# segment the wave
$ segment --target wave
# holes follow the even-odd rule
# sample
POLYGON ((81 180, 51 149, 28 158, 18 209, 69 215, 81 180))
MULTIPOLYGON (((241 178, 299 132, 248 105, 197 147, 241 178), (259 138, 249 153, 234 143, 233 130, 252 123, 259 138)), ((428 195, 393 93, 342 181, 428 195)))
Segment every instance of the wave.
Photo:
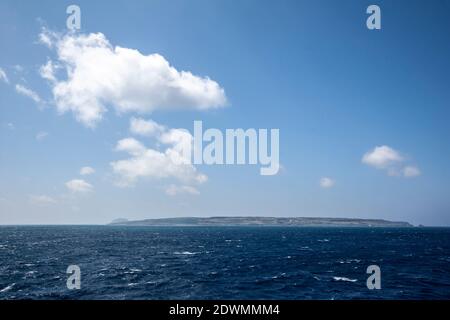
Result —
POLYGON ((362 261, 359 259, 348 259, 346 260, 338 260, 338 263, 343 264, 359 263, 362 261))
POLYGON ((6 287, 1 290, 0 289, 0 293, 6 292, 12 289, 15 285, 15 283, 12 283, 12 284, 6 287))
POLYGON ((281 274, 273 276, 272 279, 277 279, 286 277, 286 273, 281 273, 281 274))
POLYGON ((24 279, 30 278, 31 277, 35 277, 35 274, 38 272, 35 270, 31 270, 33 271, 26 272, 23 278, 24 279))
POLYGON ((354 282, 358 281, 356 280, 358 279, 352 279, 345 277, 334 277, 332 278, 336 281, 354 282))
POLYGON ((143 270, 136 268, 131 268, 130 271, 135 272, 140 272, 143 270))
POLYGON ((194 252, 184 251, 182 252, 174 252, 174 255, 194 255, 198 254, 198 252, 194 252))

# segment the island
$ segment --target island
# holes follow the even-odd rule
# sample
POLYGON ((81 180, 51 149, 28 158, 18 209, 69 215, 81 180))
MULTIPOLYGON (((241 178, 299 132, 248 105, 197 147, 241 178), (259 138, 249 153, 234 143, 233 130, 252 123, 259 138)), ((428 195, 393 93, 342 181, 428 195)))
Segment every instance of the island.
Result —
POLYGON ((150 219, 131 221, 122 218, 115 220, 108 225, 119 226, 212 226, 271 226, 294 227, 392 227, 396 228, 413 227, 413 225, 407 222, 397 221, 391 221, 380 219, 339 218, 305 217, 273 217, 251 216, 231 216, 227 217, 224 216, 220 217, 186 217, 172 218, 150 219))

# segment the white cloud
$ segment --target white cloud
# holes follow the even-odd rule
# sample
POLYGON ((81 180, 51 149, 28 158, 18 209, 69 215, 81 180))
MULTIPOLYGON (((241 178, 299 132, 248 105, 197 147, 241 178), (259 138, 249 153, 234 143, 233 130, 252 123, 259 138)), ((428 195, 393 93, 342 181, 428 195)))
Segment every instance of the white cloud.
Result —
POLYGON ((30 195, 29 198, 30 202, 37 205, 43 205, 56 204, 57 202, 55 199, 49 196, 45 195, 30 195))
POLYGON ((41 131, 36 134, 36 139, 37 141, 41 141, 45 139, 49 134, 47 132, 41 131))
POLYGON ((14 69, 16 73, 20 73, 24 72, 24 67, 20 65, 17 64, 13 66, 14 69))
POLYGON ((16 84, 15 88, 18 93, 28 97, 32 99, 33 101, 37 103, 41 103, 43 102, 42 100, 37 93, 30 89, 22 85, 18 84, 16 84))
POLYGON ((195 184, 200 184, 207 181, 207 176, 197 172, 196 168, 190 163, 190 159, 184 151, 191 147, 193 136, 185 130, 179 129, 170 129, 160 137, 160 142, 170 146, 163 152, 145 147, 142 143, 133 138, 128 138, 118 141, 115 151, 123 151, 128 153, 131 157, 127 159, 111 162, 112 169, 119 177, 118 185, 123 186, 133 185, 137 179, 142 177, 159 178, 174 178, 184 183, 195 184))
POLYGON ((165 151, 170 154, 175 153, 173 154, 180 159, 176 159, 182 163, 191 163, 191 152, 193 141, 193 137, 190 132, 184 129, 169 129, 158 137, 159 142, 168 145, 172 146, 165 151))
POLYGON ((76 193, 87 193, 93 191, 93 186, 85 181, 81 179, 74 179, 69 181, 65 184, 66 186, 71 192, 76 193))
POLYGON ((5 83, 9 83, 9 80, 5 72, 1 67, 0 69, 0 80, 4 81, 5 83))
POLYGON ((134 118, 134 117, 130 119, 130 132, 136 135, 149 136, 154 136, 166 130, 165 126, 163 126, 159 124, 152 120, 145 120, 141 118, 134 118))
POLYGON ((40 43, 45 45, 50 48, 53 48, 55 42, 58 40, 59 36, 56 32, 51 31, 45 27, 43 27, 40 34, 39 35, 39 39, 38 39, 40 43))
POLYGON ((175 196, 179 194, 199 195, 200 193, 195 187, 183 185, 184 186, 181 186, 171 185, 167 187, 165 191, 167 195, 171 196, 175 196))
POLYGON ((404 164, 408 160, 397 151, 389 146, 384 145, 382 146, 377 146, 372 150, 363 155, 362 162, 370 166, 380 169, 385 170, 389 176, 417 177, 421 174, 420 170, 416 166, 406 165, 404 164))
POLYGON ((95 171, 92 167, 87 166, 80 168, 80 175, 90 175, 96 172, 95 171))
POLYGON ((363 156, 362 161, 364 163, 371 166, 382 169, 382 168, 386 168, 397 162, 401 162, 405 159, 395 150, 388 146, 384 145, 382 146, 376 146, 373 150, 368 152, 363 156))
POLYGON ((40 74, 42 78, 49 80, 51 82, 56 82, 55 71, 56 67, 55 66, 51 60, 48 60, 46 64, 41 66, 39 70, 39 74, 40 74))
POLYGON ((420 175, 421 175, 421 173, 420 169, 414 166, 407 166, 403 168, 403 173, 404 177, 408 177, 408 178, 412 177, 416 177, 420 175))
POLYGON ((140 142, 133 138, 126 138, 119 141, 118 142, 115 149, 117 151, 123 151, 128 153, 134 156, 138 156, 145 152, 146 151, 146 147, 140 142))
POLYGON ((330 188, 334 186, 335 185, 335 181, 332 179, 328 177, 322 177, 319 182, 319 185, 323 188, 330 188))
POLYGON ((48 35, 45 33, 43 32, 39 34, 39 42, 46 45, 47 47, 51 48, 52 46, 52 41, 48 35))
POLYGON ((56 48, 57 58, 57 65, 66 70, 67 79, 63 80, 55 79, 51 61, 41 68, 41 75, 47 79, 53 79, 52 88, 54 100, 59 112, 73 112, 77 120, 88 126, 95 126, 102 118, 108 107, 112 106, 119 113, 129 112, 146 113, 161 109, 165 110, 178 108, 203 110, 225 106, 226 100, 224 89, 216 82, 206 77, 196 76, 187 71, 179 71, 172 67, 164 57, 158 54, 145 55, 136 50, 117 46, 113 47, 102 33, 81 34, 69 33, 61 37, 44 29, 40 36, 40 41, 48 46, 56 48))

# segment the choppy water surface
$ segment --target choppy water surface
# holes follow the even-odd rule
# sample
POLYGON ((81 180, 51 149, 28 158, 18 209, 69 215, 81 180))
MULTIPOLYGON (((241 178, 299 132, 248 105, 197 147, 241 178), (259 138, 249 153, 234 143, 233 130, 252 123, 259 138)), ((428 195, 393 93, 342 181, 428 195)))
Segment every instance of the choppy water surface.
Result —
POLYGON ((0 228, 0 299, 450 299, 450 228, 381 229, 232 227, 121 227, 99 226, 14 226, 0 228), (366 286, 366 267, 374 264, 380 266, 382 274, 382 290, 368 290, 366 286), (66 268, 74 264, 81 267, 81 290, 68 290, 66 268))

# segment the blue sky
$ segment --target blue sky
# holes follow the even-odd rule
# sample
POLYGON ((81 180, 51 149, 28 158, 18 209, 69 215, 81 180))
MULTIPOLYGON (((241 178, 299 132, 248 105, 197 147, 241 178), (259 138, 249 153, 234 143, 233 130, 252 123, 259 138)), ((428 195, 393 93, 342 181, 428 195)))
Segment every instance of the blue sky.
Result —
MULTIPOLYGON (((138 219, 158 217, 230 215, 304 216, 379 218, 431 225, 450 225, 449 163, 450 155, 449 115, 450 83, 449 1, 377 1, 382 15, 382 30, 367 30, 366 25, 368 1, 216 1, 79 1, 82 28, 74 34, 66 34, 66 7, 73 2, 59 1, 21 2, 4 0, 0 4, 0 67, 5 76, 0 76, 0 224, 47 223, 105 223, 119 217, 138 219), (91 111, 89 104, 79 104, 70 111, 63 112, 66 95, 55 98, 53 87, 67 80, 66 66, 57 53, 54 39, 51 49, 40 41, 43 32, 61 38, 65 35, 75 39, 101 33, 111 46, 137 50, 139 62, 152 54, 159 54, 178 71, 188 71, 203 81, 208 77, 224 91, 226 103, 221 102, 220 89, 213 98, 202 94, 193 101, 178 97, 140 112, 115 106, 114 97, 104 103, 107 112, 93 125, 78 118, 80 110, 91 111), (119 141, 131 137, 151 148, 158 149, 148 137, 132 137, 129 121, 134 117, 170 128, 184 128, 192 132, 194 120, 202 120, 206 128, 280 128, 280 171, 276 176, 260 176, 258 166, 196 166, 195 171, 208 177, 207 181, 181 189, 187 185, 176 177, 139 176, 130 186, 119 185, 112 163, 128 158, 116 149, 119 141), (40 68, 50 60, 57 65, 57 83, 42 78, 40 68), (169 101, 181 102, 182 107, 172 111, 169 101), (79 174, 82 167, 95 169, 91 174, 79 174), (166 192, 173 185, 179 193, 166 192)), ((144 92, 139 102, 150 105, 158 90, 144 92)), ((134 81, 124 81, 121 88, 134 92, 134 81)), ((94 69, 102 63, 89 65, 91 76, 100 74, 94 69)), ((100 87, 94 94, 105 94, 100 87)), ((131 65, 125 72, 135 73, 131 65)))

